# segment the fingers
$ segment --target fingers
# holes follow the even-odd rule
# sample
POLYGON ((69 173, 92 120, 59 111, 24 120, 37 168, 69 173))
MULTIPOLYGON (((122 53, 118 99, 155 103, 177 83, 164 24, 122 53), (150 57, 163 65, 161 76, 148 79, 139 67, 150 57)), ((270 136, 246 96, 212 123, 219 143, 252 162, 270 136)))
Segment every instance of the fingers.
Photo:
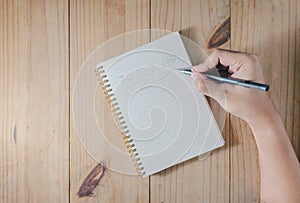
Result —
POLYGON ((206 85, 205 79, 206 81, 206 79, 201 74, 197 72, 193 72, 193 75, 192 73, 191 77, 194 82, 194 84, 197 90, 204 94, 208 96, 210 96, 208 90, 207 86, 206 85))
POLYGON ((194 72, 191 76, 192 79, 197 90, 204 94, 213 98, 219 102, 219 103, 223 101, 225 97, 225 89, 223 85, 207 78, 205 75, 201 74, 198 72, 194 72))
POLYGON ((257 56, 248 54, 245 53, 232 51, 231 50, 215 49, 203 63, 193 67, 192 70, 195 72, 204 72, 210 69, 215 67, 219 63, 223 65, 224 66, 229 66, 229 71, 234 72, 238 71, 242 64, 243 64, 250 61, 251 60, 257 60, 257 56))
POLYGON ((219 59, 217 54, 216 52, 218 51, 214 51, 211 55, 209 55, 207 59, 202 63, 191 68, 195 72, 205 72, 214 67, 219 63, 219 59))

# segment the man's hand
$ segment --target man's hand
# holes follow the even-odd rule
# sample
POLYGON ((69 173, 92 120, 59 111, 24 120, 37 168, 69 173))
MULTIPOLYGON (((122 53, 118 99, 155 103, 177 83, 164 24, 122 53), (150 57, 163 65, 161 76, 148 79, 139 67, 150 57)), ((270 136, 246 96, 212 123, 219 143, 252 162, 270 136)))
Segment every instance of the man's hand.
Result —
POLYGON ((206 76, 200 73, 215 67, 219 62, 224 66, 228 66, 229 70, 232 74, 231 77, 254 81, 261 83, 265 83, 263 75, 262 67, 260 63, 259 58, 255 55, 244 53, 217 49, 206 59, 204 63, 197 65, 192 68, 193 73, 191 77, 194 81, 196 88, 204 94, 213 98, 227 111, 243 119, 249 123, 251 123, 255 116, 256 120, 258 116, 262 116, 269 112, 272 105, 267 93, 260 91, 230 84, 219 83, 207 78, 206 76))
POLYGON ((253 133, 258 148, 261 183, 261 196, 262 202, 300 202, 300 168, 299 163, 288 137, 287 133, 278 113, 269 98, 266 92, 246 88, 228 84, 218 83, 208 79, 200 73, 213 68, 219 63, 225 66, 229 66, 229 70, 234 74, 230 75, 233 77, 265 83, 261 65, 257 56, 245 53, 222 50, 215 50, 204 63, 192 68, 193 71, 192 78, 198 90, 207 95, 214 98, 224 109, 248 122, 253 133))

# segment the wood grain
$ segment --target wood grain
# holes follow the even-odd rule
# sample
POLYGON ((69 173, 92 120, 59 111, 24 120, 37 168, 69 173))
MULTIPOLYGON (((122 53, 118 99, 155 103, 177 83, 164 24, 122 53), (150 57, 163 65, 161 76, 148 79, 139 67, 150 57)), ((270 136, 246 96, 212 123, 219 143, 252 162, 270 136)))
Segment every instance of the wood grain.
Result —
MULTIPOLYGON (((111 38, 123 33, 135 30, 149 28, 149 2, 146 0, 133 0, 94 1, 90 0, 88 1, 72 0, 70 3, 70 35, 71 87, 74 87, 75 82, 80 69, 87 57, 100 45, 111 38)), ((73 122, 72 123, 70 144, 71 148, 70 160, 71 202, 78 202, 82 201, 93 202, 147 202, 149 198, 149 185, 148 178, 144 179, 140 177, 121 174, 112 171, 108 168, 101 181, 100 186, 95 189, 91 187, 93 194, 86 198, 81 198, 78 194, 82 185, 89 176, 93 168, 98 164, 88 153, 81 144, 73 122)), ((121 134, 116 127, 110 110, 103 96, 98 105, 102 105, 100 112, 100 119, 106 120, 106 125, 102 127, 106 135, 112 134, 116 137, 121 138, 121 134)), ((139 36, 138 41, 136 38, 112 47, 107 48, 107 54, 121 51, 126 48, 126 43, 130 44, 143 43, 148 42, 149 36, 139 36)), ((102 160, 109 163, 112 160, 102 160)), ((96 74, 91 76, 96 78, 96 74)), ((72 111, 70 119, 73 115, 72 111)))
MULTIPOLYGON (((300 77, 298 69, 300 40, 299 32, 300 26, 299 12, 300 5, 295 0, 285 1, 273 1, 269 0, 265 1, 243 1, 233 0, 231 6, 231 20, 232 34, 231 45, 232 49, 247 52, 255 53, 261 56, 265 75, 267 80, 270 85, 270 95, 273 102, 280 113, 296 152, 299 158, 300 148, 300 136, 299 125, 300 121, 299 102, 299 81, 300 77)), ((232 131, 231 138, 231 202, 259 202, 259 180, 258 159, 255 144, 250 130, 246 124, 240 120, 231 116, 231 126, 232 131)))
MULTIPOLYGON (((214 47, 221 44, 224 35, 214 34, 220 25, 230 16, 230 40, 222 47, 259 54, 263 64, 265 76, 270 86, 270 97, 280 113, 298 157, 300 158, 300 72, 298 66, 300 62, 300 3, 296 0, 266 0, 262 1, 240 0, 209 0, 205 1, 187 0, 125 0, 95 1, 65 0, 59 1, 37 0, 0 0, 0 148, 0 202, 259 202, 259 177, 257 149, 249 128, 246 123, 235 117, 227 115, 223 135, 227 145, 215 151, 204 161, 193 159, 145 179, 121 174, 105 169, 90 156, 79 141, 71 110, 72 91, 81 66, 90 53, 102 43, 119 34, 133 30, 151 28, 180 32, 203 47, 212 48, 209 43, 213 37, 214 47)), ((119 134, 108 106, 103 105, 99 109, 100 118, 110 124, 101 126, 107 134, 119 134)), ((134 44, 149 42, 149 35, 143 35, 129 40, 125 43, 115 47, 106 53, 124 50, 134 44)), ((106 103, 104 98, 100 96, 100 104, 106 103)), ((212 108, 216 106, 215 101, 210 101, 212 108)), ((152 39, 159 36, 151 35, 152 39)))
POLYGON ((207 49, 220 48, 230 40, 230 32, 231 34, 230 25, 230 17, 228 16, 229 17, 225 19, 215 30, 212 35, 209 39, 208 43, 207 44, 207 49))
MULTIPOLYGON (((151 176, 150 181, 150 202, 229 202, 229 147, 228 139, 229 137, 228 118, 223 131, 223 136, 226 142, 225 146, 215 151, 206 159, 202 161, 197 159, 193 159, 184 163, 166 170, 156 175, 151 176)), ((216 29, 230 14, 230 6, 229 1, 169 1, 161 1, 153 0, 151 3, 151 28, 158 29, 162 29, 176 31, 180 30, 182 34, 190 38, 204 48, 216 29)))
POLYGON ((68 93, 69 89, 68 78, 68 1, 7 1, 0 1, 0 110, 1 114, 0 139, 0 202, 69 202, 69 166, 68 162, 69 156, 68 144, 69 140, 69 100, 68 93))

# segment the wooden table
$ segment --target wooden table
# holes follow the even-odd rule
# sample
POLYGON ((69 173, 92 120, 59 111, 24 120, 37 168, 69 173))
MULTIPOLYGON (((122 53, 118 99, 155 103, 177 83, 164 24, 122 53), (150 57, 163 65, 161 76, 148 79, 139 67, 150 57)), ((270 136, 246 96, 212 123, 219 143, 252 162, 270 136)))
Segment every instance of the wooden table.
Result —
POLYGON ((181 30, 184 35, 189 37, 208 50, 213 47, 221 46, 225 48, 255 53, 261 56, 263 63, 265 76, 271 87, 270 97, 280 113, 298 157, 300 157, 300 71, 299 67, 300 61, 300 2, 296 0, 266 0, 262 1, 248 0, 132 0, 88 0, 34 1, 0 0, 0 109, 1 115, 0 136, 0 202, 93 202, 259 202, 259 176, 257 150, 251 132, 245 123, 232 115, 227 115, 223 136, 226 142, 225 147, 215 151, 203 162, 191 160, 145 179, 139 177, 122 175, 107 170, 102 177, 102 169, 83 148, 77 136, 72 117, 71 105, 72 91, 78 71, 86 58, 98 45, 119 34, 140 29, 163 29, 173 31, 181 30), (83 192, 79 189, 88 176, 91 183, 83 192))

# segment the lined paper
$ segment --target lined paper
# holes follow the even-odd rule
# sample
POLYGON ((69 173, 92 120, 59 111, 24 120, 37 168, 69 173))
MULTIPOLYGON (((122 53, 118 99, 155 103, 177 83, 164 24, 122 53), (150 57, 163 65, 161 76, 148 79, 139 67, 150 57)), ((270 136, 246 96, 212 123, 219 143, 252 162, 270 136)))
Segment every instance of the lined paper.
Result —
POLYGON ((164 37, 130 51, 98 64, 98 66, 103 66, 121 112, 124 117, 130 134, 145 172, 144 176, 150 175, 224 145, 224 141, 215 119, 205 98, 202 94, 196 91, 190 77, 175 70, 179 68, 188 67, 192 65, 181 38, 178 32, 174 32, 164 37))

